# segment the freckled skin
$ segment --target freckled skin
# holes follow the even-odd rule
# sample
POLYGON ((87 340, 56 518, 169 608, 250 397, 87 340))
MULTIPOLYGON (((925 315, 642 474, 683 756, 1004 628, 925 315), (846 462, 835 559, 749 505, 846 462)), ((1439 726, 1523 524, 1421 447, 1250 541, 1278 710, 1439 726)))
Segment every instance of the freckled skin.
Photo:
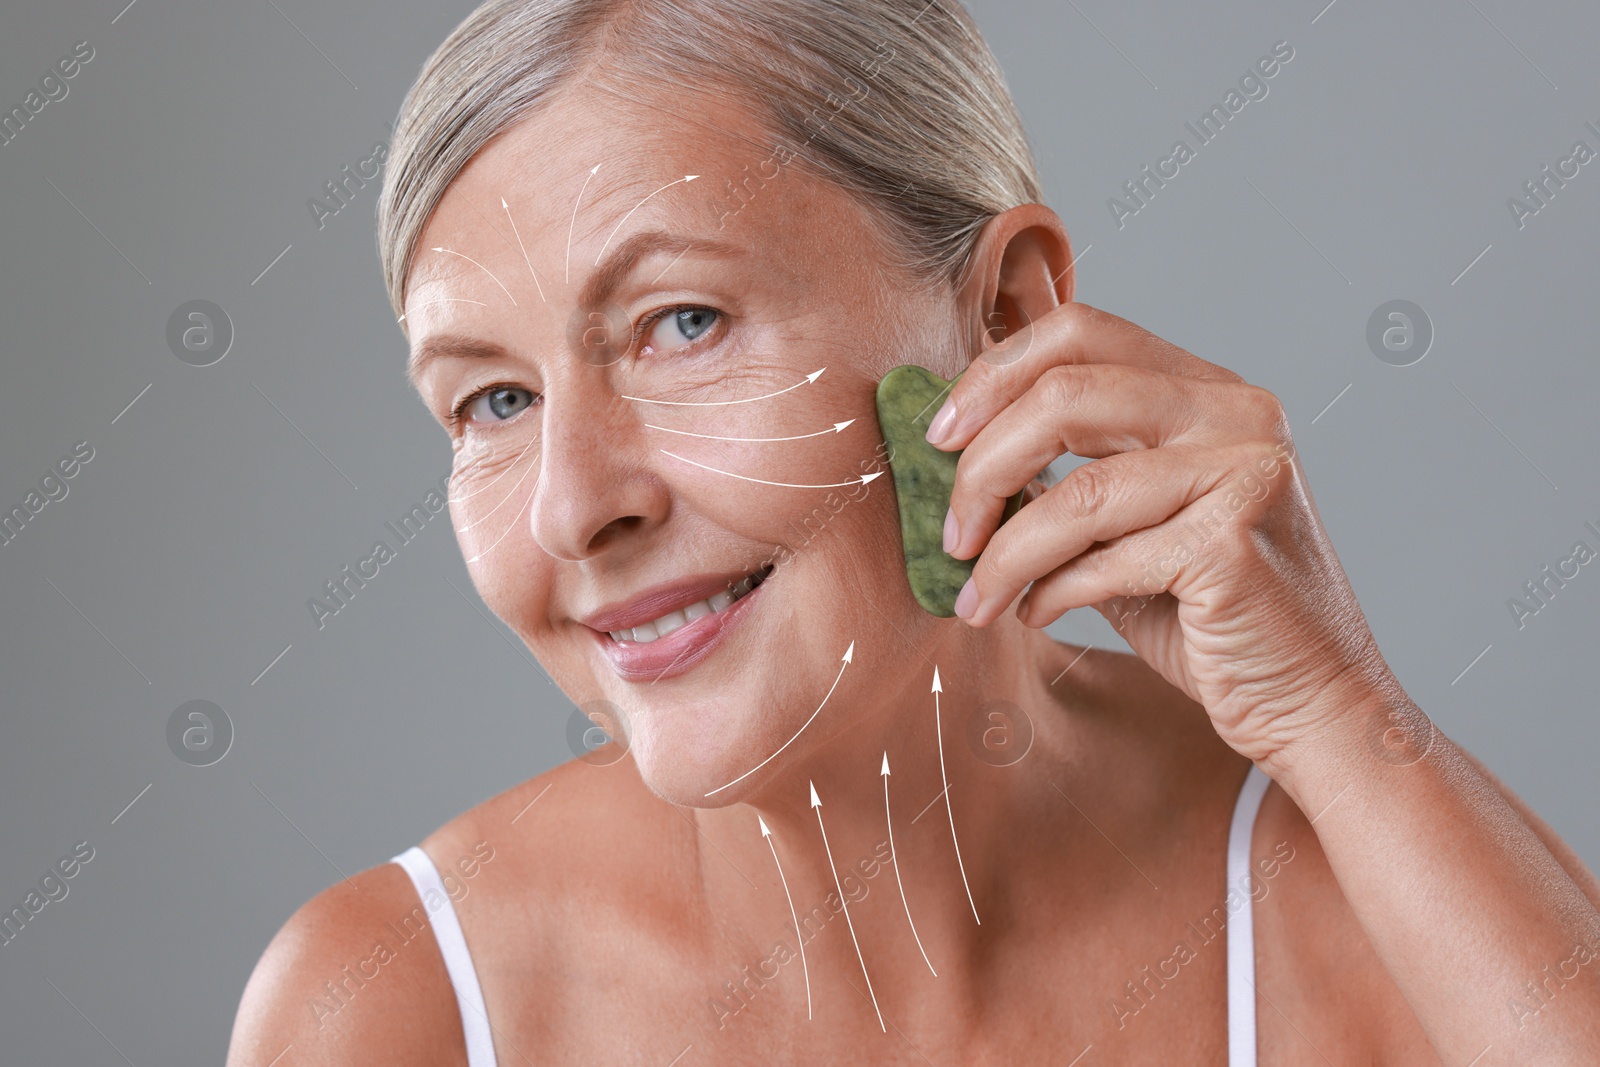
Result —
MULTIPOLYGON (((1190 928, 1223 902, 1227 823, 1249 762, 1221 739, 1205 708, 1137 656, 1061 644, 1004 610, 971 624, 926 613, 906 585, 895 500, 885 477, 859 491, 778 486, 840 483, 882 466, 874 390, 889 368, 912 362, 950 379, 986 344, 1071 298, 1070 252, 1059 219, 1038 205, 1014 209, 986 226, 964 288, 925 288, 897 275, 868 213, 840 189, 792 164, 731 218, 721 179, 771 155, 756 118, 724 98, 663 96, 644 110, 580 83, 495 141, 455 178, 421 235, 404 320, 413 351, 450 333, 502 348, 503 355, 428 363, 416 386, 455 448, 450 514, 477 590, 576 705, 605 699, 622 713, 628 752, 600 766, 577 760, 508 789, 428 835, 422 845, 442 868, 486 841, 495 850, 457 906, 485 996, 500 1063, 1037 1063, 1148 1064, 1226 1062, 1226 994, 1222 941, 1200 942, 1190 928), (690 670, 652 684, 620 679, 580 617, 646 586, 694 573, 743 573, 780 560, 724 643, 690 670), (601 306, 578 305, 598 258, 648 228, 730 243, 732 256, 657 254, 643 259, 601 306), (1008 767, 982 756, 991 722, 973 716, 995 700, 1026 714, 1034 735, 1026 758, 1008 767), (677 305, 716 309, 715 323, 691 341, 663 318, 636 344, 605 339, 677 305), (885 863, 884 753, 904 901, 885 863), (489 385, 506 391, 471 406, 475 425, 449 429, 451 408, 489 385), (809 1006, 784 884, 807 935, 809 1006), (807 435, 849 419, 847 430, 782 443, 724 439, 807 435), (834 864, 824 850, 810 786, 818 790, 834 864), (706 797, 782 748, 781 754, 736 787, 706 797), (936 663, 944 686, 937 724, 929 686, 936 663), (931 975, 907 924, 908 907, 937 976, 931 975), (1171 962, 1180 941, 1192 949, 1173 978, 1171 962), (954 855, 954 821, 973 904, 954 855)), ((229 1065, 329 1063, 464 1064, 461 1022, 441 956, 428 936, 409 941, 330 1018, 313 1006, 418 903, 403 871, 383 864, 318 894, 274 938, 244 993, 229 1065)), ((1254 833, 1253 859, 1277 861, 1256 911, 1261 1063, 1439 1062, 1424 1028, 1355 914, 1318 836, 1344 809, 1312 828, 1293 798, 1269 789, 1254 833)), ((1512 797, 1512 808, 1593 897, 1593 880, 1548 829, 1512 797)))

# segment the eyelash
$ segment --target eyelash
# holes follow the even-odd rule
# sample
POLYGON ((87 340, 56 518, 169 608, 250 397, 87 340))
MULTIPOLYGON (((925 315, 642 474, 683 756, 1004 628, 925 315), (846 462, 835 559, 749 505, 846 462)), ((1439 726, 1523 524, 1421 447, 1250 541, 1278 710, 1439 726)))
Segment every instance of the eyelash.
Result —
MULTIPOLYGON (((648 314, 635 326, 629 344, 631 351, 656 323, 668 315, 685 311, 700 310, 713 311, 717 316, 717 324, 722 321, 724 313, 718 309, 696 304, 678 304, 664 307, 648 314)), ((449 420, 453 431, 460 432, 467 410, 480 398, 499 389, 524 388, 511 382, 497 382, 483 387, 462 398, 451 410, 449 420)), ((703 339, 696 338, 684 347, 691 347, 703 339)))

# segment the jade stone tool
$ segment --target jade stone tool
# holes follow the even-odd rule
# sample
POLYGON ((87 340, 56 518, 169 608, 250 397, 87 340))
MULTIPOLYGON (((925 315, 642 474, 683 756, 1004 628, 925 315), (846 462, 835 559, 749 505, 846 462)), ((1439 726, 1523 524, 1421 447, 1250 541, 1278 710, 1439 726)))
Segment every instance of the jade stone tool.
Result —
MULTIPOLYGON (((877 414, 888 446, 889 460, 898 506, 907 575, 915 599, 927 612, 940 617, 954 617, 954 602, 977 560, 958 560, 943 552, 943 524, 952 494, 959 451, 945 452, 928 443, 925 434, 955 379, 948 382, 919 365, 904 365, 891 370, 880 382, 876 391, 877 414)), ((1001 522, 1011 517, 1022 505, 1022 492, 1006 501, 1001 522)))

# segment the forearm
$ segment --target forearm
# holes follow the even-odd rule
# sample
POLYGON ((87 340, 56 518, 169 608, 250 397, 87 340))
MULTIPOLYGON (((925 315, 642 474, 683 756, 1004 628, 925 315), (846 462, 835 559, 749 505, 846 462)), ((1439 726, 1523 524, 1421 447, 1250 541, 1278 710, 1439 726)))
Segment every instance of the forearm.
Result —
POLYGON ((1267 770, 1306 813, 1353 912, 1446 1064, 1485 1066, 1496 1063, 1593 1063, 1600 1052, 1600 913, 1494 785, 1397 689, 1356 702, 1324 720, 1332 724, 1286 747, 1267 770))

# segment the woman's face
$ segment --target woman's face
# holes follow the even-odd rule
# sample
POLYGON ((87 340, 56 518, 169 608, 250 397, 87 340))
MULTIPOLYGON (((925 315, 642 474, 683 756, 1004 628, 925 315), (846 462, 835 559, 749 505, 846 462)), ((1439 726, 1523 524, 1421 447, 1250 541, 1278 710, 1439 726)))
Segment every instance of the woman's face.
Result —
POLYGON ((887 251, 860 206, 835 186, 777 160, 749 114, 702 95, 646 110, 578 85, 483 150, 449 187, 422 235, 405 305, 416 387, 454 442, 451 512, 476 587, 578 705, 618 717, 644 781, 670 801, 706 805, 750 798, 776 772, 890 704, 917 649, 928 647, 932 620, 915 606, 904 575, 892 484, 883 459, 873 396, 882 373, 908 361, 950 370, 955 303, 947 290, 916 292, 885 265, 887 251), (706 799, 706 794, 757 766, 793 736, 829 691, 853 642, 853 659, 823 716, 762 772, 706 799))

